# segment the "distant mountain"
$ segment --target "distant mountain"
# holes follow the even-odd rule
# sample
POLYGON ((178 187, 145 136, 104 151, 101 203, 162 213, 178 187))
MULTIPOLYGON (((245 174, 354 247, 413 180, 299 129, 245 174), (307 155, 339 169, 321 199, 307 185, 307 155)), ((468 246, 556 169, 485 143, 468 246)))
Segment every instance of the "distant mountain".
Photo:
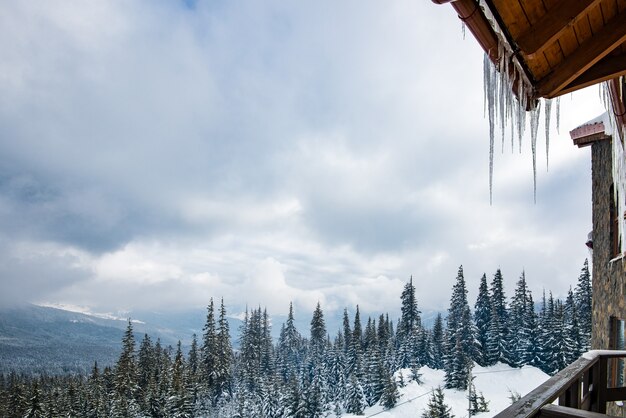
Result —
MULTIPOLYGON (((0 309, 0 374, 12 371, 28 373, 47 373, 52 374, 86 372, 92 368, 95 360, 100 366, 113 365, 119 356, 123 334, 127 326, 127 319, 70 311, 56 308, 33 305, 25 305, 18 307, 0 309)), ((206 310, 198 309, 181 312, 159 313, 143 311, 132 312, 127 315, 132 318, 137 345, 147 332, 154 342, 159 337, 163 346, 175 346, 180 338, 186 351, 194 333, 201 339, 203 326, 206 319, 206 310)), ((228 318, 232 335, 237 335, 241 320, 228 318)), ((236 338, 232 338, 235 346, 236 338)))
POLYGON ((119 353, 120 343, 125 325, 122 321, 105 320, 78 313, 70 312, 52 308, 32 305, 0 310, 0 372, 6 373, 13 370, 18 372, 33 373, 45 372, 50 373, 66 373, 83 372, 90 369, 96 360, 101 365, 112 365, 119 353))

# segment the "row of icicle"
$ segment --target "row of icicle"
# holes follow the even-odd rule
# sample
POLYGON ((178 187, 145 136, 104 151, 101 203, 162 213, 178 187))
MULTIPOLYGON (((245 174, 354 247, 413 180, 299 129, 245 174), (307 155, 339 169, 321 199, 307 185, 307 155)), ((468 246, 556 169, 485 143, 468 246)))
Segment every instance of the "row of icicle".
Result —
MULTIPOLYGON (((489 184, 490 204, 492 204, 494 155, 496 128, 499 128, 503 153, 507 128, 510 129, 511 151, 515 150, 515 138, 517 137, 519 152, 522 152, 523 137, 526 130, 527 116, 530 115, 530 128, 533 169, 533 196, 536 203, 536 180, 537 176, 536 147, 540 115, 542 106, 540 100, 531 110, 527 111, 528 105, 527 98, 530 96, 527 91, 531 87, 526 84, 517 66, 511 64, 510 56, 500 42, 497 65, 493 63, 486 53, 484 59, 484 110, 489 120, 489 184), (513 85, 517 80, 517 86, 513 85)), ((552 104, 552 99, 543 99, 545 123, 546 159, 546 170, 549 163, 549 138, 551 122, 552 104)), ((560 123, 560 100, 556 98, 556 127, 558 132, 560 123)))

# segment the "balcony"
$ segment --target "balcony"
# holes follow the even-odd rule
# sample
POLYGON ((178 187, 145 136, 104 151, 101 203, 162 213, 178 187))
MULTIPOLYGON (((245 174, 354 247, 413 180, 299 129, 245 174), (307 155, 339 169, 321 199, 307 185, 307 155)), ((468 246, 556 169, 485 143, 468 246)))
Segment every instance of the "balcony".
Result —
POLYGON ((573 417, 584 418, 591 418, 610 417, 607 413, 607 403, 618 402, 626 400, 626 390, 624 378, 626 351, 615 351, 601 350, 587 353, 505 410, 495 416, 497 418, 520 418, 524 417, 559 418, 573 417))

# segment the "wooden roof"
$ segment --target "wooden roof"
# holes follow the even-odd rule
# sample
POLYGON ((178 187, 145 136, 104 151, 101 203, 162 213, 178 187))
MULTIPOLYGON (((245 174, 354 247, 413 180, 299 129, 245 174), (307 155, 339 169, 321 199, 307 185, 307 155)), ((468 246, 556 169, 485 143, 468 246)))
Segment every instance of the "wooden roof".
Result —
POLYGON ((616 79, 612 88, 616 100, 624 107, 626 95, 622 76, 626 75, 626 0, 482 0, 479 5, 478 0, 432 0, 438 4, 450 2, 459 15, 494 62, 498 61, 498 44, 505 42, 510 53, 532 87, 529 99, 551 98, 604 81, 616 79))

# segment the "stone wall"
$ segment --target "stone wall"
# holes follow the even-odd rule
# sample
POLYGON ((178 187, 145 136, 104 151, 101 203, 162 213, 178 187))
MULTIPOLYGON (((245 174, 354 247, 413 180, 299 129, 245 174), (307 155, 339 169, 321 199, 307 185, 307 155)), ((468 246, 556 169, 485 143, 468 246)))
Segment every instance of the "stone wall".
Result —
POLYGON ((611 227, 611 215, 612 155, 610 139, 592 143, 592 173, 593 249, 592 283, 593 289, 593 306, 592 349, 604 349, 611 348, 610 333, 610 318, 614 317, 626 320, 626 299, 624 291, 626 276, 625 271, 626 263, 621 259, 611 261, 614 257, 612 248, 611 227))

